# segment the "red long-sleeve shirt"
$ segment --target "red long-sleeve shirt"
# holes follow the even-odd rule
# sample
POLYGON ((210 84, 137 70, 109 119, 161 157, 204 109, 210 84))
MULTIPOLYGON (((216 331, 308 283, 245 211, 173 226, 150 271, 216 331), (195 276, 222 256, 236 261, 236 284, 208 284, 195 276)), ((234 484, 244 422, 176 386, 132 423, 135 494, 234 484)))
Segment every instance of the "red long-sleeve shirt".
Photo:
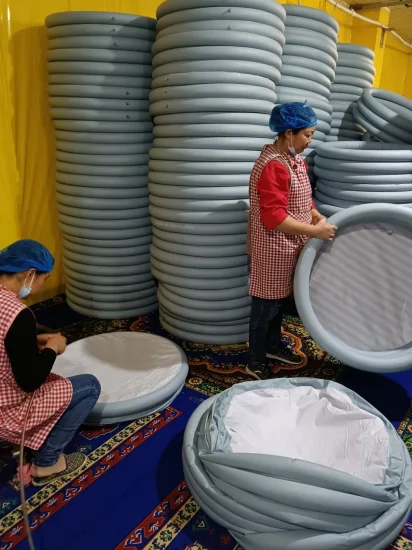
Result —
MULTIPOLYGON (((290 179, 290 174, 285 165, 277 161, 273 161, 268 163, 264 169, 257 185, 257 191, 259 196, 260 212, 261 219, 265 226, 269 230, 274 229, 286 220, 289 215, 288 210, 290 179)), ((311 207, 315 208, 313 202, 311 207)))

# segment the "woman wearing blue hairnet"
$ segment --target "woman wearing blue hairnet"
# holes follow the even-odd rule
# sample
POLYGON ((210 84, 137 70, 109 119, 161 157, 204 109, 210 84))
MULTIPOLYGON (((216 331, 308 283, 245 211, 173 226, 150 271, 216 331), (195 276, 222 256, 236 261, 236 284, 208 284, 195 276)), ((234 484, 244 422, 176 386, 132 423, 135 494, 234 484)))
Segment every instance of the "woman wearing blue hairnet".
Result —
POLYGON ((270 120, 270 129, 278 135, 274 144, 265 146, 253 169, 250 180, 249 252, 251 261, 250 294, 252 298, 249 341, 250 357, 247 372, 259 380, 271 375, 266 365, 266 359, 270 358, 289 365, 301 364, 301 358, 283 346, 281 336, 282 310, 285 300, 292 294, 294 273, 298 258, 308 238, 313 237, 325 240, 333 239, 337 228, 327 223, 325 219, 314 207, 311 187, 307 173, 307 165, 299 155, 307 148, 316 129, 317 117, 313 109, 305 103, 288 103, 274 107, 270 120))
POLYGON ((83 375, 66 379, 50 372, 57 357, 65 351, 66 341, 61 334, 49 334, 37 335, 37 327, 34 314, 20 301, 40 291, 54 266, 54 259, 46 247, 35 241, 21 239, 0 252, 0 438, 19 445, 24 422, 29 408, 25 445, 34 451, 34 462, 31 468, 33 485, 42 486, 59 477, 76 472, 86 462, 86 456, 81 453, 75 453, 65 456, 63 451, 94 406, 100 394, 100 384, 93 375, 83 375))

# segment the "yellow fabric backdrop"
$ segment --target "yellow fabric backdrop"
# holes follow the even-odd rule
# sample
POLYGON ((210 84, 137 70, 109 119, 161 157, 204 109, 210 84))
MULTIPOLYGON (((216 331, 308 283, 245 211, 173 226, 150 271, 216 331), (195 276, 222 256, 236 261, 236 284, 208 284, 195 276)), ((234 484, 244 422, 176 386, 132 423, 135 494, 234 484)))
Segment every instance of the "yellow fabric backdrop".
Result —
MULTIPOLYGON (((0 248, 19 238, 32 238, 40 241, 50 248, 57 261, 56 266, 43 298, 54 295, 63 288, 63 272, 61 262, 61 245, 54 194, 54 155, 53 132, 48 110, 46 82, 46 60, 47 36, 44 21, 47 15, 60 11, 75 10, 101 10, 133 13, 153 17, 161 0, 0 0, 0 162, 2 178, 0 188, 0 248)), ((381 83, 386 87, 412 96, 411 80, 412 68, 412 56, 398 53, 391 39, 379 57, 383 60, 381 83)), ((341 26, 339 41, 353 41, 353 18, 322 0, 303 0, 302 4, 327 11, 336 17, 341 26)), ((292 0, 285 0, 292 4, 297 2, 292 0)))

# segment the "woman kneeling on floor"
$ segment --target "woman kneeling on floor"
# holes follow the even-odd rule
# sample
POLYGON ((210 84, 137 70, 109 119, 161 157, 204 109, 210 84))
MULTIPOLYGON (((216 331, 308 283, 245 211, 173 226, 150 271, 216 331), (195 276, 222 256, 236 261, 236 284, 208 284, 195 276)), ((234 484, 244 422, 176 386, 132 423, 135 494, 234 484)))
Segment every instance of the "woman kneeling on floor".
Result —
POLYGON ((79 375, 67 379, 51 373, 56 357, 65 351, 66 339, 60 334, 47 334, 37 335, 37 327, 34 314, 20 301, 40 291, 54 266, 54 259, 48 250, 38 242, 21 239, 0 252, 0 439, 19 445, 28 406, 30 410, 26 429, 25 446, 34 450, 34 462, 31 468, 33 485, 42 486, 57 478, 80 470, 87 458, 83 453, 63 454, 64 449, 72 439, 79 427, 86 419, 100 396, 100 384, 93 375, 79 375))
POLYGON ((300 254, 308 238, 313 237, 325 240, 333 239, 337 228, 327 223, 325 218, 316 210, 312 200, 312 189, 307 173, 307 165, 300 155, 308 146, 316 129, 317 117, 313 109, 305 103, 287 103, 274 107, 270 121, 270 129, 279 136, 273 145, 266 145, 255 165, 250 178, 250 210, 248 244, 251 261, 250 292, 252 303, 249 340, 250 354, 247 372, 259 380, 272 376, 266 365, 266 357, 285 364, 296 365, 301 364, 301 358, 281 345, 282 311, 285 301, 292 293, 294 272, 300 254))

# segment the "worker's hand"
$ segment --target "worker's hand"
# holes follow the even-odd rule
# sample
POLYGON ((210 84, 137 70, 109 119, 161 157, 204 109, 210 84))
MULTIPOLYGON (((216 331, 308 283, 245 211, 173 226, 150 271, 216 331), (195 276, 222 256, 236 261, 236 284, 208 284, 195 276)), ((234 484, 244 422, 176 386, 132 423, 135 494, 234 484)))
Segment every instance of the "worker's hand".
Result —
POLYGON ((67 343, 66 338, 60 334, 53 334, 48 340, 45 346, 45 348, 49 348, 54 350, 55 351, 57 355, 61 355, 65 351, 67 343))
POLYGON ((329 224, 325 220, 321 220, 312 228, 314 229, 313 236, 322 240, 333 240, 335 236, 335 232, 338 230, 337 226, 329 224))
POLYGON ((315 225, 319 223, 321 221, 326 221, 326 217, 321 214, 320 212, 315 209, 312 209, 312 224, 315 225))
POLYGON ((54 334, 42 334, 37 336, 37 343, 39 350, 43 350, 45 347, 50 338, 51 338, 56 335, 54 334))

